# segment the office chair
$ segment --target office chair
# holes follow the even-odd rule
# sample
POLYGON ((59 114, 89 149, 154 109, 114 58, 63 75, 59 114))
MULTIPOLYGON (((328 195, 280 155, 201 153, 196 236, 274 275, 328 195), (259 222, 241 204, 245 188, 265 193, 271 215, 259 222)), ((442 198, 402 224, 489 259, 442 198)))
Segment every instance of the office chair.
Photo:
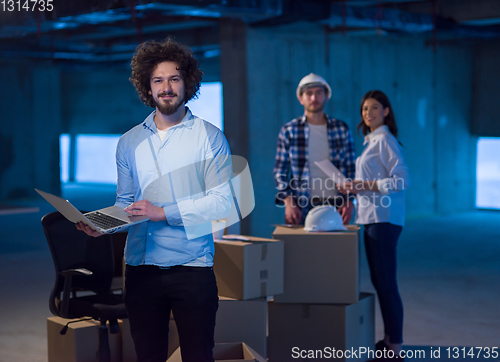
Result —
MULTIPOLYGON (((60 317, 70 319, 87 317, 100 321, 98 358, 98 362, 110 362, 111 358, 110 353, 107 323, 109 321, 110 333, 119 333, 118 319, 122 319, 127 317, 122 295, 115 294, 110 290, 115 269, 111 235, 104 235, 97 238, 91 237, 76 229, 75 225, 58 212, 52 212, 42 217, 42 224, 51 252, 55 268, 56 276, 55 283, 50 295, 49 305, 51 313, 60 317)), ((66 331, 69 323, 59 332, 63 335, 66 331)))

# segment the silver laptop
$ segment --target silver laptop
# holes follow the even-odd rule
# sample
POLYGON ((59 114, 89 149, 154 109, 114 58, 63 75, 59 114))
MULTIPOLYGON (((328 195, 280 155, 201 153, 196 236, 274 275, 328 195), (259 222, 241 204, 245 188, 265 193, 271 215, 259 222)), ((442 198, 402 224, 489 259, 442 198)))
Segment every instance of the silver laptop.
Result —
POLYGON ((81 222, 89 226, 93 229, 102 233, 107 233, 116 231, 144 221, 148 221, 150 217, 144 216, 133 216, 124 211, 123 209, 117 206, 113 206, 87 213, 83 214, 67 200, 52 194, 34 188, 38 193, 64 216, 70 221, 74 223, 81 222))

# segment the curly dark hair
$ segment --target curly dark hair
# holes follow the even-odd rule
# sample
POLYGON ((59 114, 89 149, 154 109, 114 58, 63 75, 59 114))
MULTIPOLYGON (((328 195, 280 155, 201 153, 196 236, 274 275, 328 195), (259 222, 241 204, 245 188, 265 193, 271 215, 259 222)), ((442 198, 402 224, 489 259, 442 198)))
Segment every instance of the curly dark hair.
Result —
POLYGON ((199 64, 198 60, 194 58, 192 51, 186 46, 180 44, 169 37, 164 42, 151 41, 147 41, 139 45, 136 50, 131 62, 132 73, 129 79, 134 86, 142 102, 151 107, 156 107, 153 96, 149 93, 151 89, 150 85, 151 75, 158 64, 167 61, 177 63, 185 84, 185 103, 197 96, 204 71, 199 69, 199 64))
POLYGON ((364 136, 370 132, 369 127, 365 124, 362 115, 364 102, 368 99, 374 99, 380 103, 381 103, 384 108, 389 108, 389 113, 384 119, 384 123, 388 128, 391 133, 397 138, 398 136, 398 131, 394 114, 393 113, 392 107, 388 98, 382 91, 378 90, 371 90, 364 95, 361 101, 360 110, 361 120, 357 127, 358 135, 360 128, 364 136))

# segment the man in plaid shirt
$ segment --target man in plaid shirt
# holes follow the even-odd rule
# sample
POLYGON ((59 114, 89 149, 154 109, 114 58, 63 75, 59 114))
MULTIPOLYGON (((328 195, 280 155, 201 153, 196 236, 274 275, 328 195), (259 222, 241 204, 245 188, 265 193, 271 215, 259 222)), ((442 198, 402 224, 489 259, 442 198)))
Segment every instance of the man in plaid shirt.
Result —
POLYGON ((323 78, 312 73, 302 78, 297 88, 297 98, 304 107, 304 115, 287 123, 281 128, 278 139, 274 171, 274 175, 277 191, 276 204, 285 206, 285 222, 289 224, 303 224, 307 213, 312 207, 323 205, 335 205, 342 216, 344 224, 349 223, 352 215, 352 204, 348 197, 339 194, 332 180, 325 175, 314 162, 329 159, 347 178, 354 179, 355 173, 355 153, 352 135, 346 123, 327 116, 324 112, 324 108, 331 95, 331 88, 323 78))

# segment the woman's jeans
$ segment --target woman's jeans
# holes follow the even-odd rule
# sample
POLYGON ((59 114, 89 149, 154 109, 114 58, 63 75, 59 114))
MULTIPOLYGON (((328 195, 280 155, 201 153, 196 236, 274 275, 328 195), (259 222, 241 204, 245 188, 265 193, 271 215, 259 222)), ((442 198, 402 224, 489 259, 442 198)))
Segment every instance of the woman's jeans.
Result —
POLYGON ((396 253, 397 243, 402 230, 402 226, 387 223, 364 224, 364 240, 369 268, 372 282, 377 292, 384 324, 385 334, 389 336, 391 344, 399 344, 403 342, 402 336, 403 322, 403 307, 397 284, 396 269, 396 253))

